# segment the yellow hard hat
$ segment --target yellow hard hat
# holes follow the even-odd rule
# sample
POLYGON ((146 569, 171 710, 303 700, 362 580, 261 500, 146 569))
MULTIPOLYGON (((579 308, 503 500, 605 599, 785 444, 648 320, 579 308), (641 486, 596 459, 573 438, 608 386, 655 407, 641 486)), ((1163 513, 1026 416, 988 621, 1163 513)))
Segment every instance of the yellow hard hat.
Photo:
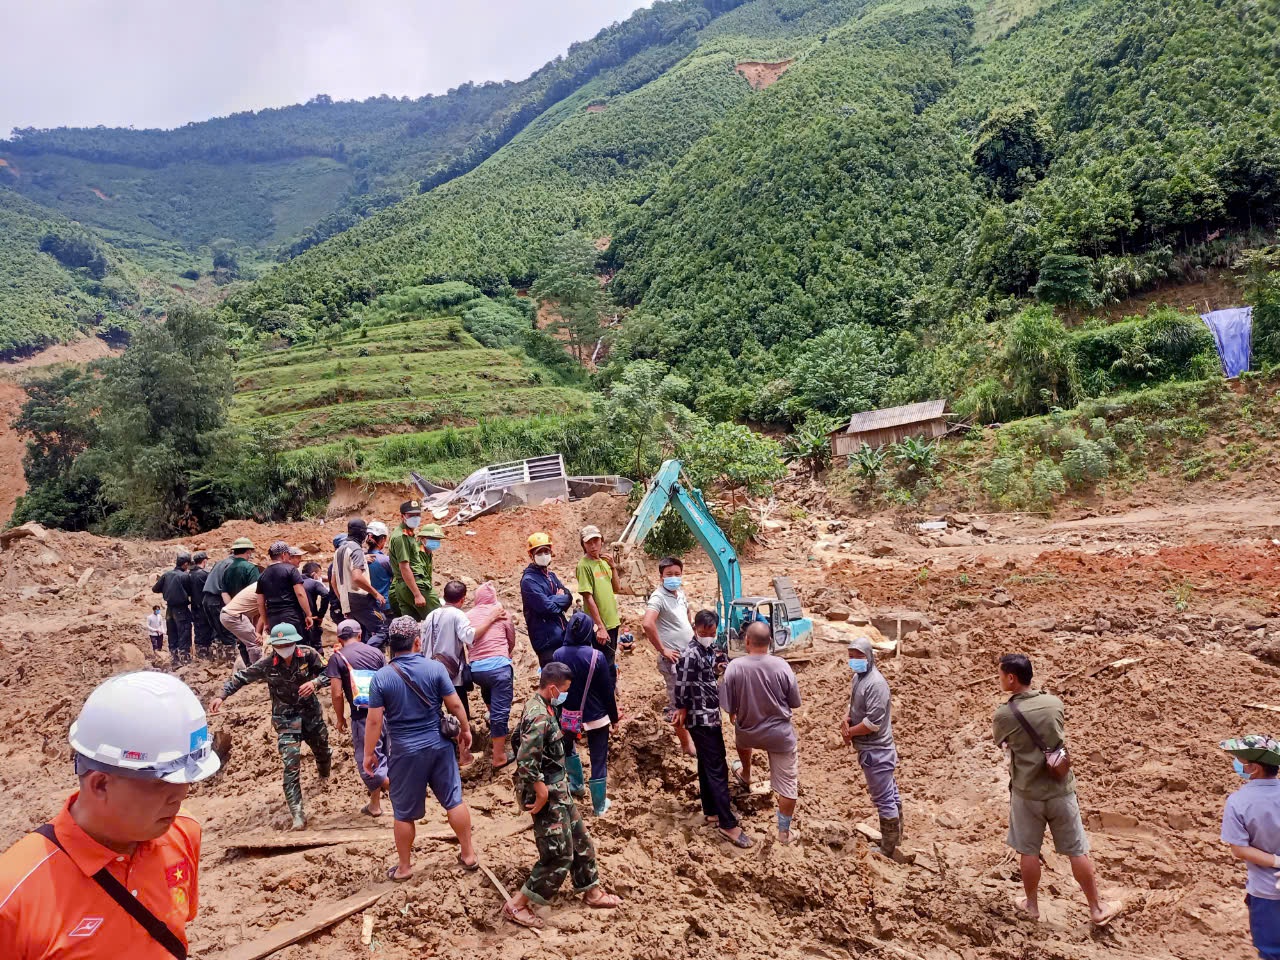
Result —
POLYGON ((552 546, 552 541, 550 535, 544 532, 537 532, 528 537, 528 550, 533 551, 540 548, 552 546))

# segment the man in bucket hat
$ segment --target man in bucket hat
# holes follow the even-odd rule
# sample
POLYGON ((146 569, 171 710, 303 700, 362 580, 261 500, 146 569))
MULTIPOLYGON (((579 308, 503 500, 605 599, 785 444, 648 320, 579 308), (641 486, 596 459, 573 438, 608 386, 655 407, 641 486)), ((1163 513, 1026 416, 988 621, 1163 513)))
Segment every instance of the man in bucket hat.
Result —
POLYGON ((324 714, 316 693, 330 684, 321 655, 311 647, 302 645, 302 637, 291 623, 281 623, 272 628, 268 639, 269 653, 255 663, 234 673, 225 683, 220 696, 211 701, 209 714, 217 715, 224 700, 246 685, 261 680, 267 682, 272 704, 272 721, 278 736, 278 748, 284 764, 283 784, 285 797, 292 817, 292 828, 299 831, 305 827, 300 766, 301 745, 304 741, 311 747, 321 779, 329 778, 332 759, 324 714))
POLYGON ((0 955, 8 960, 35 960, 67 956, 90 958, 186 956, 186 926, 197 914, 201 827, 179 809, 192 784, 212 776, 220 768, 219 756, 212 751, 205 714, 195 694, 174 676, 157 672, 135 672, 107 679, 90 694, 69 733, 79 787, 51 822, 26 835, 0 857, 0 955))
POLYGON ((1221 839, 1230 846, 1233 855, 1247 864, 1246 901, 1254 947, 1263 959, 1280 958, 1280 868, 1280 781, 1276 778, 1280 769, 1280 741, 1268 736, 1251 735, 1224 741, 1219 746, 1233 757, 1233 766, 1237 774, 1246 781, 1241 788, 1230 794, 1226 802, 1221 830, 1221 839))

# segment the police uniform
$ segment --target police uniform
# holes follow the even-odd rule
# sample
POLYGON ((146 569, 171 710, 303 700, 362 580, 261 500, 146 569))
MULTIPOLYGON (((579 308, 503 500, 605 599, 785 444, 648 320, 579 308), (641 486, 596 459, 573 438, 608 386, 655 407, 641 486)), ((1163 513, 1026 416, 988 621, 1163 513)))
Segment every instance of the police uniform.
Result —
POLYGON ((545 806, 533 816, 534 832, 539 858, 521 891, 533 903, 547 905, 571 872, 574 892, 581 893, 599 885, 595 849, 569 789, 565 768, 566 746, 556 714, 540 694, 535 693, 526 703, 517 734, 519 743, 514 782, 523 807, 534 803, 534 784, 540 781, 546 784, 549 796, 545 806))
POLYGON ((283 787, 286 800, 292 813, 297 816, 302 814, 302 796, 300 766, 301 745, 304 741, 311 747, 321 777, 328 777, 331 767, 332 755, 327 735, 327 726, 318 696, 303 697, 297 692, 304 683, 312 682, 317 692, 330 684, 323 658, 314 648, 299 644, 293 657, 286 660, 270 651, 252 665, 236 672, 224 685, 220 698, 226 699, 245 685, 261 680, 267 682, 272 704, 272 721, 278 736, 278 748, 284 764, 283 787))
MULTIPOLYGON (((409 616, 420 623, 431 612, 440 606, 439 597, 433 592, 433 555, 423 544, 417 530, 410 529, 401 523, 395 530, 388 544, 388 552, 392 570, 392 584, 389 598, 393 617, 409 616), (411 575, 426 602, 425 606, 419 608, 414 601, 412 586, 404 580, 401 562, 408 562, 411 575)), ((402 514, 421 510, 421 502, 414 500, 401 504, 402 514)))

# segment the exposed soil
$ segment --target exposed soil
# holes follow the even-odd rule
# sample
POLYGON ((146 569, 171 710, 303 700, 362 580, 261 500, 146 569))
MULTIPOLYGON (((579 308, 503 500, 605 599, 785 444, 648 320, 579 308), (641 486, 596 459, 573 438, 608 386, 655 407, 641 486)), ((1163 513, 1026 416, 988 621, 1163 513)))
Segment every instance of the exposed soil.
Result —
POLYGON ((746 79, 754 90, 762 90, 777 82, 795 60, 792 58, 777 62, 768 62, 746 61, 736 64, 735 70, 746 79))
POLYGON ((1241 293, 1233 272, 1217 268, 1206 270, 1203 279, 1192 282, 1162 282, 1153 289, 1104 308, 1100 311, 1101 315, 1114 319, 1146 314, 1153 307, 1166 306, 1203 313, 1219 309, 1242 305, 1241 293))
POLYGON ((93 336, 71 343, 52 346, 17 361, 0 362, 0 527, 4 526, 12 515, 16 499, 25 492, 26 486, 22 466, 25 444, 23 439, 11 426, 27 396, 16 380, 19 376, 37 368, 66 363, 84 363, 109 355, 113 352, 105 342, 93 336))
POLYGON ((596 103, 586 105, 585 111, 589 113, 600 113, 605 112, 608 104, 596 103))
POLYGON ((0 379, 0 479, 0 527, 7 522, 12 514, 16 498, 26 492, 26 486, 22 466, 25 445, 20 435, 9 426, 19 413, 26 396, 24 390, 10 380, 0 379))
POLYGON ((105 201, 109 201, 111 198, 97 187, 90 187, 91 192, 99 199, 105 201))
MULTIPOLYGON (((852 828, 874 817, 860 773, 836 732, 849 690, 843 642, 823 620, 809 660, 795 664, 805 702, 796 717, 802 740, 798 847, 777 846, 768 798, 743 800, 742 815, 757 847, 732 851, 701 825, 695 770, 660 720, 662 683, 644 647, 621 659, 624 720, 610 765, 614 810, 590 824, 606 883, 628 901, 615 915, 599 914, 567 896, 557 902, 541 937, 499 921, 499 899, 482 874, 464 874, 454 865, 455 846, 421 836, 444 829, 443 815, 431 805, 416 848, 417 877, 372 906, 374 954, 395 960, 426 955, 475 958, 876 957, 1244 960, 1250 956, 1240 868, 1216 838, 1223 798, 1237 783, 1216 742, 1229 735, 1274 729, 1269 715, 1243 705, 1280 701, 1279 547, 1280 503, 1268 490, 1189 508, 1146 506, 1126 514, 1051 522, 1024 517, 952 519, 972 542, 949 547, 895 518, 851 519, 822 511, 820 489, 805 520, 770 520, 765 541, 743 566, 747 592, 766 592, 772 575, 791 575, 810 612, 848 606, 919 611, 933 626, 905 638, 903 656, 881 662, 894 691, 895 725, 914 867, 880 861, 852 828), (1125 900, 1126 913, 1105 931, 1092 930, 1064 859, 1048 851, 1040 925, 1017 918, 1017 869, 1004 844, 1007 794, 998 752, 989 742, 996 656, 1014 648, 1033 655, 1039 683, 1066 699, 1080 795, 1105 896, 1125 900)), ((0 555, 0 685, 5 688, 10 733, 0 745, 0 846, 50 816, 73 786, 64 736, 82 698, 103 676, 153 663, 141 629, 155 579, 175 546, 52 532, 15 542, 0 555)), ((394 853, 388 822, 382 839, 275 855, 232 852, 236 836, 283 827, 286 818, 265 689, 248 688, 212 723, 234 735, 233 755, 224 773, 192 793, 188 808, 205 826, 200 915, 189 931, 200 956, 211 956, 325 902, 374 886, 394 853)), ((436 564, 437 577, 497 578, 503 599, 518 613, 517 585, 527 533, 548 529, 558 548, 555 568, 567 578, 577 557, 577 527, 590 519, 615 536, 626 517, 625 501, 601 496, 587 502, 522 509, 452 529, 436 564)), ((536 855, 504 778, 479 759, 464 784, 482 857, 508 889, 518 888, 536 855)), ((304 788, 314 827, 368 825, 348 743, 330 728, 337 751, 335 782, 325 790, 304 758, 304 788)), ((323 556, 335 524, 232 524, 200 539, 217 557, 235 535, 291 539, 323 556)), ((362 953, 359 914, 278 956, 335 960, 362 953)), ((195 663, 180 673, 205 699, 215 693, 227 668, 195 663)), ((686 574, 688 592, 700 604, 713 598, 714 573, 696 556, 686 574)), ((392 521, 400 491, 379 489, 365 515, 392 521)), ((521 696, 533 674, 532 656, 521 640, 521 696)), ((624 620, 636 628, 642 601, 625 597, 624 620)), ((484 708, 477 703, 478 751, 484 746, 484 708)))

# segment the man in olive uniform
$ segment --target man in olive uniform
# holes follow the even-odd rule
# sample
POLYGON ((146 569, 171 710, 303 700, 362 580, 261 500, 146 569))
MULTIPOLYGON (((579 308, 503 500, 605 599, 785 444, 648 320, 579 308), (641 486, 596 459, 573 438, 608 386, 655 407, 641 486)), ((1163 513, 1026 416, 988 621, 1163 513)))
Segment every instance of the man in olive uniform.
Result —
POLYGON ((621 899, 601 888, 593 844, 570 792, 565 771, 566 745, 553 707, 566 701, 573 674, 570 666, 554 660, 541 669, 538 691, 527 701, 516 737, 518 744, 514 782, 522 806, 531 813, 539 858, 522 888, 502 909, 507 919, 522 926, 538 928, 544 925, 530 904, 547 905, 571 872, 574 891, 583 894, 586 906, 610 910, 621 905, 621 899))
POLYGON ((271 696, 273 724, 278 735, 278 748, 284 764, 283 784, 285 797, 293 818, 292 828, 299 831, 305 827, 300 768, 301 744, 304 740, 311 748, 321 779, 327 779, 330 773, 332 758, 323 711, 316 692, 330 684, 322 657, 314 648, 302 645, 302 637, 293 625, 287 622, 278 624, 272 629, 268 640, 271 650, 255 663, 235 673, 224 685, 220 696, 211 702, 209 714, 218 714, 223 701, 245 685, 265 679, 271 696))
POLYGON ((439 526, 432 524, 420 528, 422 517, 422 505, 417 499, 403 502, 400 509, 402 520, 390 540, 389 553, 393 569, 393 578, 390 601, 394 616, 409 616, 420 622, 432 611, 441 605, 432 588, 432 551, 439 547, 443 532, 439 526))
POLYGON ((175 666, 191 660, 193 621, 191 606, 192 598, 192 584, 189 570, 191 555, 185 549, 177 552, 174 568, 163 573, 152 588, 154 593, 161 594, 165 600, 167 633, 172 661, 175 666))

